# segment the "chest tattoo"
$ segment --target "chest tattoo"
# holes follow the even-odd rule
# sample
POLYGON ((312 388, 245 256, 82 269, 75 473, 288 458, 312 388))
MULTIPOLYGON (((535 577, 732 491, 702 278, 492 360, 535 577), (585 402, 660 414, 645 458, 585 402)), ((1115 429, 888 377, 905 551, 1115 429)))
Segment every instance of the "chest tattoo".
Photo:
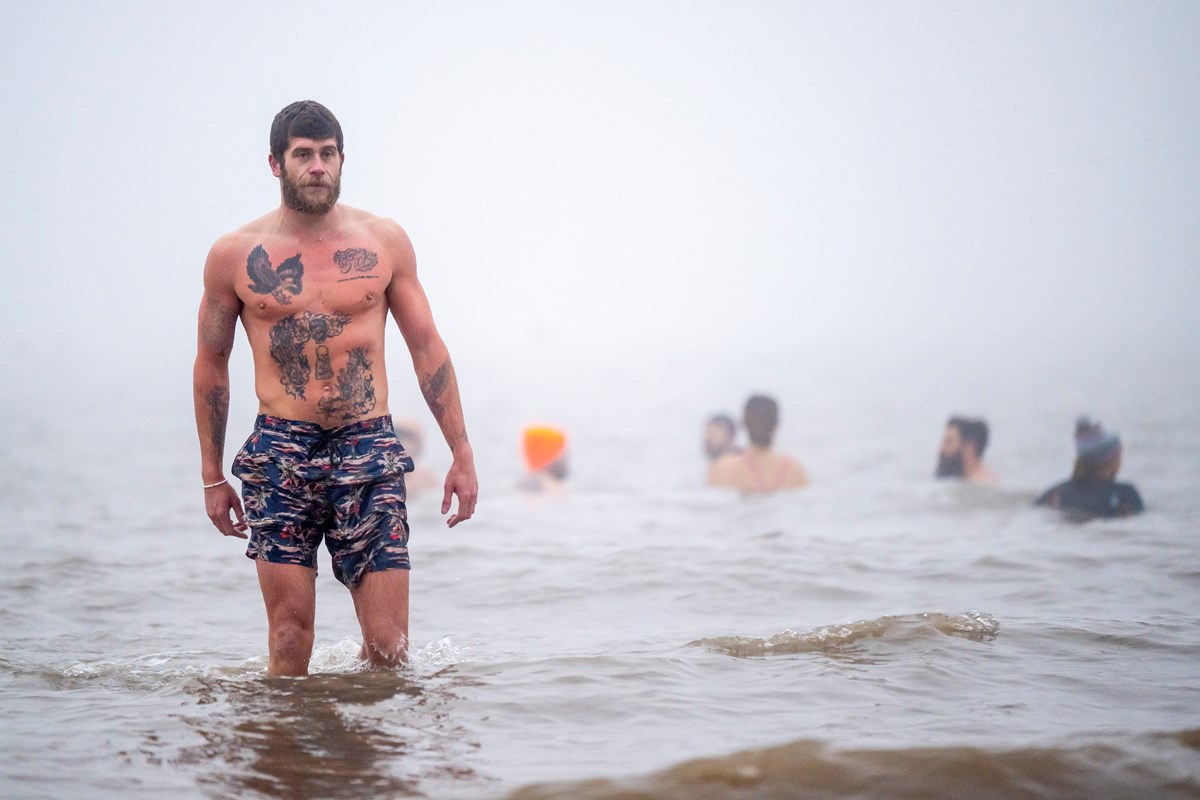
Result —
POLYGON ((256 294, 271 295, 281 304, 291 304, 291 295, 299 295, 302 290, 302 280, 304 269, 299 253, 283 261, 277 268, 272 265, 269 257, 261 244, 253 249, 248 258, 247 272, 251 280, 247 287, 256 294))
POLYGON ((334 262, 342 274, 348 274, 353 271, 364 272, 372 270, 378 263, 377 253, 361 247, 339 250, 333 255, 334 262))

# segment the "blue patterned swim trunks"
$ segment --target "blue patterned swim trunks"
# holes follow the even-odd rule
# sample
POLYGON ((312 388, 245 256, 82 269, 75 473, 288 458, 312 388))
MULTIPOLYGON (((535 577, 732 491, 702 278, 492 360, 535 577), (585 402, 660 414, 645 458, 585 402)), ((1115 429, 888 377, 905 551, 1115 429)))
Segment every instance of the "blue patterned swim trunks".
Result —
POLYGON ((413 470, 413 462, 397 438, 390 415, 385 415, 329 429, 312 422, 289 420, 259 414, 253 432, 233 461, 232 473, 241 480, 245 518, 251 530, 246 556, 274 563, 302 565, 317 570, 316 551, 323 538, 331 555, 335 577, 346 586, 355 587, 367 572, 411 568, 407 549, 409 535, 404 474, 413 470))

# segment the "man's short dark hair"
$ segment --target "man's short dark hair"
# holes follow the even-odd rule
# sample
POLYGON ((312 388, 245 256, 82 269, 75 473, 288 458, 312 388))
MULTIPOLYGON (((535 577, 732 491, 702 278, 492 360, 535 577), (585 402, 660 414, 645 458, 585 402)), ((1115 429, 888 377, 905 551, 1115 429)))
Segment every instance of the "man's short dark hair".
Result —
POLYGON ((284 154, 291 140, 298 137, 319 140, 335 137, 339 154, 343 152, 344 143, 341 125, 331 111, 319 103, 309 100, 290 103, 275 116, 270 131, 270 151, 277 161, 283 162, 284 154))
POLYGON ((748 437, 752 444, 761 447, 769 447, 772 442, 779 416, 778 403, 771 397, 764 395, 753 395, 746 401, 743 420, 747 431, 748 437))
POLYGON ((956 416, 950 418, 947 424, 956 427, 964 443, 972 443, 978 456, 982 457, 989 438, 989 431, 987 423, 982 419, 956 416))

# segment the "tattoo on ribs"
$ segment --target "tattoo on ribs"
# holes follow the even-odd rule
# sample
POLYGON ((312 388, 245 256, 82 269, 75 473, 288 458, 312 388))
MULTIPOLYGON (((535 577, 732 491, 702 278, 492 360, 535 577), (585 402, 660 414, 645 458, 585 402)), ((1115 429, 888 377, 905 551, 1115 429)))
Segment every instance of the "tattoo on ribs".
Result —
POLYGON ((343 274, 347 274, 352 271, 364 272, 372 269, 378 264, 378 258, 376 253, 365 248, 360 247, 340 250, 335 253, 333 257, 336 265, 343 274))
POLYGON ((257 294, 269 294, 282 304, 291 304, 291 295, 299 295, 302 290, 302 280, 304 269, 299 253, 283 261, 278 268, 274 268, 266 251, 261 244, 255 247, 248 257, 247 272, 251 280, 247 287, 257 294))
POLYGON ((294 313, 279 321, 270 331, 270 355, 280 368, 280 381, 288 394, 299 399, 305 399, 305 387, 309 381, 312 370, 305 346, 311 341, 316 344, 316 378, 329 380, 333 375, 328 349, 324 344, 330 339, 340 334, 351 319, 350 315, 343 313, 328 315, 307 311, 298 318, 294 313))
POLYGON ((214 386, 206 395, 210 428, 211 442, 216 446, 218 453, 223 453, 227 425, 229 401, 229 392, 227 387, 221 386, 214 386))
POLYGON ((337 392, 335 396, 322 398, 318 403, 318 409, 325 416, 334 420, 347 421, 358 419, 373 409, 377 403, 373 383, 373 375, 370 371, 371 363, 367 356, 367 348, 355 348, 349 351, 348 365, 339 370, 337 380, 337 392))

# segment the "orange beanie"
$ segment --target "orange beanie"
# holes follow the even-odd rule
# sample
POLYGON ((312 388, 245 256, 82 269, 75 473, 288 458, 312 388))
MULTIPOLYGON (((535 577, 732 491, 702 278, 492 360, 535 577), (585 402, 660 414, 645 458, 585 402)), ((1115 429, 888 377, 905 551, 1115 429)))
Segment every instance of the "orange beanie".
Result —
POLYGON ((536 425, 525 428, 523 438, 523 452, 529 471, 538 471, 557 460, 563 453, 566 447, 566 435, 561 429, 544 425, 536 425))

